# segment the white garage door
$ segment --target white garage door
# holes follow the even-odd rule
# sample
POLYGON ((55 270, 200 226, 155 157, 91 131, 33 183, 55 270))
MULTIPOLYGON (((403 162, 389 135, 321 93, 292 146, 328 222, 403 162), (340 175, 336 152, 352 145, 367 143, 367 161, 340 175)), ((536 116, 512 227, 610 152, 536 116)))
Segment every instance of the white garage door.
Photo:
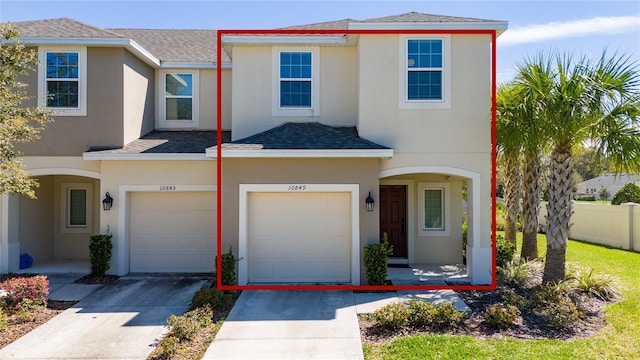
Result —
POLYGON ((351 283, 351 216, 350 193, 248 193, 248 279, 250 283, 351 283))
POLYGON ((130 272, 212 272, 214 268, 216 251, 216 192, 135 192, 130 194, 129 222, 130 238, 130 272))

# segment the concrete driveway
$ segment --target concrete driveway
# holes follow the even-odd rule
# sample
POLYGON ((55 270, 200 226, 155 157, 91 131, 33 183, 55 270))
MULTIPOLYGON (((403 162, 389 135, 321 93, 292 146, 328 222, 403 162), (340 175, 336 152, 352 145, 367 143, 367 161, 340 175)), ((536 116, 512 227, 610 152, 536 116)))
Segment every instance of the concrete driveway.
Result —
POLYGON ((243 291, 205 355, 204 359, 363 359, 360 335, 353 292, 349 291, 243 291))
POLYGON ((0 351, 0 359, 145 359, 154 348, 154 344, 162 333, 168 316, 172 314, 181 314, 188 309, 192 295, 208 281, 203 277, 168 275, 129 275, 120 278, 114 283, 98 290, 51 320, 0 351))

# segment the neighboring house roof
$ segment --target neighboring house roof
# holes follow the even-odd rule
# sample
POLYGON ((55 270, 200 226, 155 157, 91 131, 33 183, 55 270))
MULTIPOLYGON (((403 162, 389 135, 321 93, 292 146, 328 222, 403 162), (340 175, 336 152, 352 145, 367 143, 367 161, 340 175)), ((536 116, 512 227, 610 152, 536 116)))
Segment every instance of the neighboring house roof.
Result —
POLYGON ((280 29, 282 30, 344 30, 348 29, 349 23, 353 23, 358 22, 358 20, 350 19, 341 20, 326 22, 317 23, 301 25, 291 26, 280 29))
POLYGON ((261 133, 242 139, 223 144, 223 150, 229 149, 240 150, 316 150, 355 149, 368 150, 389 149, 389 148, 359 137, 356 127, 334 127, 314 122, 308 123, 287 123, 261 133))
MULTIPOLYGON (((152 131, 146 135, 128 144, 121 148, 111 149, 107 149, 96 147, 90 149, 84 154, 101 155, 124 155, 147 154, 204 154, 206 149, 217 144, 217 131, 152 131)), ((230 141, 230 131, 223 131, 223 142, 230 141)))
POLYGON ((16 28, 22 32, 22 37, 73 38, 125 38, 125 37, 112 31, 100 28, 67 18, 60 18, 56 19, 51 19, 17 22, 11 24, 16 28))
MULTIPOLYGON (((132 39, 163 62, 216 62, 217 46, 217 30, 180 30, 158 29, 108 29, 132 39)), ((223 53, 223 63, 231 61, 224 51, 223 53)))
POLYGON ((366 23, 372 23, 395 22, 403 23, 408 22, 423 22, 427 23, 448 22, 496 22, 496 20, 491 20, 472 18, 448 16, 441 15, 427 14, 415 12, 411 12, 402 14, 383 17, 367 19, 359 22, 366 23))
POLYGON ((633 174, 606 174, 601 176, 578 183, 576 187, 583 188, 591 188, 610 187, 621 187, 629 183, 635 183, 637 184, 640 180, 637 175, 633 174))

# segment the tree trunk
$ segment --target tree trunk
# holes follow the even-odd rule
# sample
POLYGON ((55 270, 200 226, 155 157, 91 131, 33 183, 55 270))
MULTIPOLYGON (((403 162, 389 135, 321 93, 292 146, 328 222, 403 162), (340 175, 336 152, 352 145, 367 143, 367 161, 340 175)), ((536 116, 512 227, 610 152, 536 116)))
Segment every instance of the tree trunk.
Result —
POLYGON ((520 190, 521 180, 519 164, 519 157, 516 153, 514 156, 505 155, 505 175, 504 201, 505 209, 505 240, 510 241, 516 246, 517 218, 519 210, 520 190))
POLYGON ((556 283, 565 279, 565 255, 570 227, 570 220, 572 213, 571 193, 572 185, 572 178, 571 150, 569 144, 560 144, 552 152, 551 157, 549 187, 549 197, 547 205, 547 259, 545 263, 543 278, 543 282, 548 283, 556 283))
POLYGON ((522 212, 523 216, 523 239, 520 257, 528 261, 538 258, 537 236, 538 230, 538 223, 539 207, 541 192, 540 180, 541 172, 541 159, 536 155, 525 155, 523 175, 523 208, 522 212))

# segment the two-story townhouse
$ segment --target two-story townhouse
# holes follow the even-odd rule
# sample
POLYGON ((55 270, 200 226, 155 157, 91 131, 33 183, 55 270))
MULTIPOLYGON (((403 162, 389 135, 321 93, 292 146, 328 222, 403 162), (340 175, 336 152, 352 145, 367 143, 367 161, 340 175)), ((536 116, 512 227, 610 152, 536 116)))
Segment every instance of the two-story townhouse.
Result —
POLYGON ((506 22, 410 13, 365 21, 347 20, 287 28, 313 32, 265 34, 224 33, 221 45, 214 30, 184 30, 101 29, 69 19, 43 20, 13 24, 24 32, 21 40, 38 49, 41 61, 37 73, 27 78, 34 102, 52 108, 57 115, 38 142, 24 146, 25 165, 40 182, 37 200, 2 196, 0 271, 17 270, 19 254, 29 252, 38 262, 53 259, 87 259, 89 235, 108 231, 114 235, 112 272, 208 272, 213 268, 216 249, 217 188, 221 185, 223 252, 230 248, 239 256, 239 284, 284 283, 364 283, 363 248, 386 232, 394 248, 392 263, 456 264, 462 262, 463 182, 467 190, 468 241, 466 248, 469 281, 474 284, 490 284, 492 267, 491 226, 491 45, 493 36, 506 30, 506 22), (223 137, 221 184, 217 184, 217 110, 223 137), (221 109, 217 109, 217 76, 221 82, 221 109), (108 192, 114 205, 107 211, 102 202, 108 192), (219 45, 223 63, 215 63, 219 45))

